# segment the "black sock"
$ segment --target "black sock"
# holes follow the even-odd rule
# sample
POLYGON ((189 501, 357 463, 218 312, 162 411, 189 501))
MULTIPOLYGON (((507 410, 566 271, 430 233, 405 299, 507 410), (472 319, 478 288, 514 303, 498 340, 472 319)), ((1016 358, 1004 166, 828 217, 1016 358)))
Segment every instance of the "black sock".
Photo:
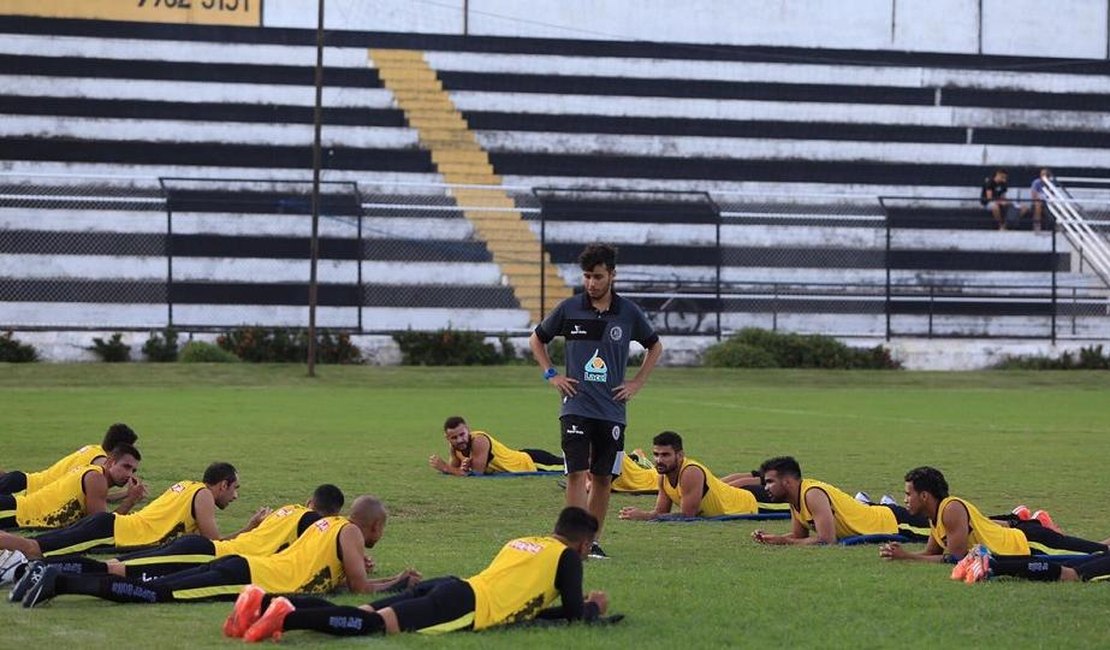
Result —
POLYGON ((385 622, 379 614, 365 611, 356 607, 343 606, 319 607, 293 611, 286 617, 283 630, 302 629, 313 630, 337 636, 358 636, 385 632, 385 622))
POLYGON ((149 586, 137 581, 112 575, 63 575, 58 576, 55 585, 55 593, 60 594, 70 594, 87 595, 122 603, 146 603, 169 602, 174 600, 171 592, 166 588, 149 586))
POLYGON ((44 561, 49 565, 58 567, 61 572, 65 574, 79 575, 90 574, 108 574, 108 567, 106 562, 79 556, 62 556, 58 557, 46 558, 44 561))
POLYGON ((1046 560, 1035 559, 992 559, 990 563, 992 573, 997 576, 1008 576, 1022 578, 1033 581, 1059 581, 1062 571, 1060 565, 1046 560))

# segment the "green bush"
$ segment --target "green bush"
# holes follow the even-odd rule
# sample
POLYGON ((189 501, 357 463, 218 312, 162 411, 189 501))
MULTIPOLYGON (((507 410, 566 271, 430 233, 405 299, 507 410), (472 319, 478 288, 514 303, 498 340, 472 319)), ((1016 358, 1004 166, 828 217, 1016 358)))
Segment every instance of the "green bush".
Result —
POLYGON ((171 327, 167 327, 162 333, 152 332, 142 348, 142 353, 149 362, 176 362, 179 354, 178 343, 178 333, 171 327))
POLYGON ((112 335, 107 341, 98 337, 93 338, 93 345, 86 348, 94 353, 102 362, 113 363, 126 362, 130 361, 131 347, 122 342, 122 334, 118 332, 112 335))
POLYGON ((994 369, 1009 370, 1110 370, 1110 354, 1104 355, 1102 344, 1094 346, 1082 347, 1076 356, 1067 350, 1058 357, 1053 357, 1046 355, 1026 355, 1008 356, 993 366, 994 369))
MULTIPOLYGON (((252 326, 235 329, 217 338, 217 345, 244 361, 274 363, 306 363, 308 356, 308 335, 305 329, 271 328, 252 326)), ((316 361, 321 363, 344 364, 362 363, 360 349, 352 343, 348 334, 342 333, 334 335, 326 330, 318 330, 316 352, 316 361)))
POLYGON ((703 355, 703 364, 715 367, 741 367, 764 368, 768 367, 846 369, 897 369, 901 367, 881 345, 863 349, 850 347, 833 338, 821 335, 806 335, 773 332, 756 328, 745 328, 728 339, 708 348, 703 355))
POLYGON ((15 363, 23 363, 34 362, 38 360, 38 354, 36 349, 32 345, 23 343, 13 337, 13 332, 8 331, 0 336, 0 362, 15 363))
POLYGON ((485 337, 482 333, 449 328, 431 332, 417 332, 410 330, 393 334, 393 338, 402 351, 402 364, 407 365, 442 366, 479 365, 496 365, 507 364, 515 359, 515 352, 505 336, 501 340, 501 350, 485 341, 485 337))
POLYGON ((215 344, 201 341, 189 341, 182 348, 180 352, 180 362, 185 363, 239 363, 239 357, 215 344))

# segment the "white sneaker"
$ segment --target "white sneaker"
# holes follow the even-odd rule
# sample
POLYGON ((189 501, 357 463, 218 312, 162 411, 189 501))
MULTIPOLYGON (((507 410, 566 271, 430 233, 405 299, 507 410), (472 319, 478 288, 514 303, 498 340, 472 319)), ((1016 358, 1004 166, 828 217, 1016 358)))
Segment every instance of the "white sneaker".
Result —
POLYGON ((860 491, 855 494, 855 500, 868 505, 874 505, 869 494, 863 491, 860 491))
POLYGON ((8 585, 14 582, 16 570, 21 566, 27 563, 27 557, 20 551, 9 550, 7 551, 0 551, 0 586, 8 585))
POLYGON ((880 504, 890 506, 899 505, 897 501, 889 494, 884 494, 880 500, 880 504))

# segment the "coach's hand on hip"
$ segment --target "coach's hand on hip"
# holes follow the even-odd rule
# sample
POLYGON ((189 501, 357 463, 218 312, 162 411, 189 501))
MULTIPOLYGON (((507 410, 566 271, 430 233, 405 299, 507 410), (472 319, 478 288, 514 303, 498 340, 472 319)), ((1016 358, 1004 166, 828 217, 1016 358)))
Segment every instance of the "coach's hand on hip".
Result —
POLYGON ((631 400, 643 387, 643 382, 634 379, 625 382, 613 389, 614 397, 616 401, 626 402, 631 400))
POLYGON ((561 395, 568 397, 576 395, 576 386, 578 380, 560 375, 556 375, 549 380, 549 383, 555 387, 559 391, 561 395))

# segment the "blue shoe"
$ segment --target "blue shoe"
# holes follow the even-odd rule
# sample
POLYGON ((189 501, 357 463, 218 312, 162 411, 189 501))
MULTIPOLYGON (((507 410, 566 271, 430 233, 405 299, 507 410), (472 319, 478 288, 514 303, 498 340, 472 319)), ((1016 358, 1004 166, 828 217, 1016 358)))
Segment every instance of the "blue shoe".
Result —
POLYGON ((21 578, 15 583, 8 596, 8 600, 13 603, 22 601, 26 594, 30 589, 41 577, 42 573, 47 565, 40 560, 35 560, 27 565, 21 578))
POLYGON ((24 608, 31 608, 36 607, 52 599, 56 595, 55 588, 56 579, 60 575, 60 571, 57 566, 47 565, 43 569, 39 578, 29 589, 22 600, 22 604, 24 608))

